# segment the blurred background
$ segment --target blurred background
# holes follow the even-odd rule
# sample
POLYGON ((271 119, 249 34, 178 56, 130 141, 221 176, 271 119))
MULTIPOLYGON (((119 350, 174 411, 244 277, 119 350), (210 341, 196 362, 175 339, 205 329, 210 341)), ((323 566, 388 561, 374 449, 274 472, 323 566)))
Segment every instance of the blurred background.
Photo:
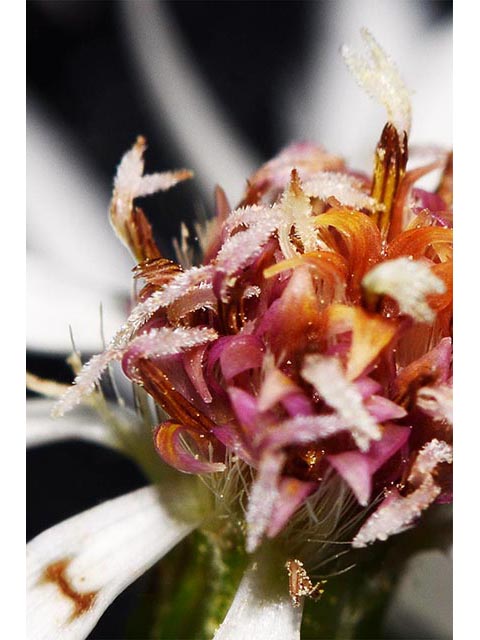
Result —
MULTIPOLYGON (((359 28, 366 26, 396 62, 413 94, 412 144, 451 145, 452 1, 389 0, 176 2, 149 1, 28 0, 27 5, 27 368, 35 374, 69 382, 71 374, 64 360, 71 348, 69 326, 84 357, 101 349, 99 304, 107 336, 121 322, 127 309, 131 266, 129 257, 110 231, 107 216, 112 180, 120 158, 140 133, 147 137, 146 172, 186 167, 195 170, 195 179, 141 202, 165 255, 173 257, 172 238, 178 237, 182 220, 192 230, 194 221, 212 213, 214 185, 221 184, 233 206, 238 200, 250 172, 293 140, 310 140, 346 157, 354 167, 369 169, 374 148, 384 122, 383 110, 365 97, 344 68, 338 49, 344 41, 359 47, 359 28)), ((39 447, 27 453, 27 538, 80 511, 145 484, 143 477, 129 461, 103 448, 74 442, 39 447)), ((389 616, 385 638, 451 638, 451 562, 446 557, 434 554, 422 559, 410 573, 389 616)), ((126 621, 149 585, 148 574, 129 588, 103 616, 90 638, 125 638, 126 621)))

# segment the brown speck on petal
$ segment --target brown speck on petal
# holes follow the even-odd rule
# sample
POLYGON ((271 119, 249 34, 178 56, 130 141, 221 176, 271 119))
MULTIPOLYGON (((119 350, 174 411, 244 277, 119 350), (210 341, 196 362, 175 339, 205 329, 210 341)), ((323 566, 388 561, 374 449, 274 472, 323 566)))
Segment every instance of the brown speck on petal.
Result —
POLYGON ((70 558, 65 558, 50 564, 45 568, 40 582, 55 584, 61 592, 67 599, 71 600, 74 605, 74 610, 70 618, 70 622, 89 611, 93 605, 97 596, 98 591, 79 593, 71 584, 66 572, 71 560, 70 558))

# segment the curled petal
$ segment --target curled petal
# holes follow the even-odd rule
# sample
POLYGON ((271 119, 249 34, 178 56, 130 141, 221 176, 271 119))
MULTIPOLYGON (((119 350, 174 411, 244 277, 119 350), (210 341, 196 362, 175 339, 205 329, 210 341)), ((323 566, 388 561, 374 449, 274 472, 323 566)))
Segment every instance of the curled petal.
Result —
POLYGON ((233 408, 239 422, 249 442, 253 443, 256 436, 261 432, 262 422, 259 411, 257 398, 242 389, 234 387, 228 387, 228 394, 233 408))
POLYGON ((223 445, 236 454, 239 458, 243 460, 252 467, 256 468, 257 464, 254 456, 254 452, 247 442, 244 436, 235 424, 224 424, 226 425, 214 426, 211 430, 213 434, 223 445))
POLYGON ((155 449, 166 463, 182 472, 195 474, 223 472, 226 464, 212 461, 214 450, 212 442, 207 435, 188 427, 168 421, 158 426, 154 435, 155 449))
POLYGON ((240 334, 227 338, 224 344, 224 348, 220 356, 220 363, 223 375, 228 382, 231 379, 242 372, 260 367, 262 363, 264 349, 262 341, 258 337, 251 335, 244 335, 240 334))
POLYGON ((423 257, 432 257, 429 252, 433 251, 435 256, 444 256, 443 252, 451 247, 453 240, 453 233, 452 229, 437 227, 429 227, 425 228, 418 228, 406 230, 396 237, 388 246, 387 251, 388 257, 392 259, 401 256, 407 256, 412 259, 417 260, 423 257))
POLYGON ((346 260, 339 254, 329 251, 317 251, 312 253, 308 253, 286 260, 281 261, 265 269, 264 273, 264 277, 268 279, 286 270, 295 268, 304 265, 308 266, 311 270, 318 288, 319 295, 325 303, 342 301, 344 299, 345 285, 347 279, 348 271, 346 260))
POLYGON ((413 184, 422 177, 445 163, 445 158, 443 154, 432 163, 406 172, 403 177, 398 186, 398 190, 395 196, 388 238, 393 240, 406 226, 406 214, 411 211, 409 204, 410 194, 416 196, 416 204, 423 210, 427 208, 433 211, 444 210, 445 206, 442 199, 438 195, 418 189, 412 190, 413 184))
POLYGON ((438 312, 452 305, 453 293, 453 261, 449 260, 442 263, 432 265, 431 270, 434 275, 442 281, 444 286, 443 293, 436 293, 428 296, 428 301, 429 305, 434 312, 438 312))
POLYGON ((435 382, 438 383, 445 383, 450 376, 452 356, 452 341, 450 337, 446 337, 439 342, 436 346, 424 355, 406 366, 399 373, 395 381, 395 402, 403 404, 412 399, 420 386, 430 385, 435 382))
POLYGON ((201 345, 184 354, 183 361, 184 367, 187 374, 195 389, 203 401, 208 404, 212 402, 212 396, 204 376, 204 371, 203 362, 206 350, 206 345, 201 345))
POLYGON ((331 249, 343 255, 348 263, 349 278, 348 283, 348 291, 354 302, 360 295, 360 283, 367 270, 380 259, 381 251, 381 239, 379 229, 372 220, 366 215, 357 211, 344 208, 337 209, 331 209, 326 213, 316 216, 315 220, 317 225, 320 229, 322 238, 331 249), (341 236, 343 241, 341 246, 338 242, 338 232, 341 236))

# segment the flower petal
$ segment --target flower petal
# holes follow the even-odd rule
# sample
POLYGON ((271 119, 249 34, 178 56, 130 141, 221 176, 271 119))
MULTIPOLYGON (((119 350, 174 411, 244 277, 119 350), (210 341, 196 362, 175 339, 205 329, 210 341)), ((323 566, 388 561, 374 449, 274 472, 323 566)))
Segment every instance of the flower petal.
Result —
MULTIPOLYGON (((119 246, 113 234, 106 214, 108 207, 108 185, 105 189, 99 177, 90 170, 74 140, 70 139, 59 123, 46 118, 36 103, 28 102, 27 158, 29 187, 27 193, 28 225, 27 234, 29 250, 51 262, 53 272, 67 268, 74 279, 85 285, 106 291, 114 289, 114 293, 128 291, 125 285, 129 278, 131 263, 119 246), (86 253, 91 256, 95 256, 95 260, 88 259, 86 253)), ((45 288, 42 294, 51 299, 49 289, 45 288)))
POLYGON ((94 413, 83 407, 78 409, 70 415, 68 419, 62 420, 55 420, 51 417, 52 401, 45 399, 32 399, 27 401, 26 410, 26 441, 27 447, 33 447, 64 440, 84 440, 112 447, 117 447, 112 431, 96 417, 94 413))
POLYGON ((197 70, 194 58, 186 54, 187 50, 166 5, 148 0, 141 3, 126 3, 121 7, 128 41, 131 47, 132 58, 138 66, 138 76, 142 82, 147 104, 152 110, 154 119, 162 123, 162 136, 164 136, 164 122, 190 165, 195 168, 198 178, 206 193, 211 193, 217 181, 235 202, 239 198, 243 185, 242 181, 258 163, 251 147, 232 124, 211 90, 201 79, 203 75, 197 70), (215 182, 212 178, 212 168, 215 168, 215 182))
MULTIPOLYGON (((38 536, 27 545, 27 582, 28 636, 30 640, 49 640, 60 637, 64 640, 80 640, 86 637, 110 603, 128 586, 194 529, 198 522, 178 519, 161 500, 158 490, 151 486, 133 492, 102 504, 52 527, 38 536)), ((173 490, 168 496, 173 505, 179 497, 173 490)))
POLYGON ((353 380, 369 367, 382 351, 392 340, 397 330, 397 324, 378 315, 368 313, 360 307, 356 307, 338 304, 332 304, 328 309, 328 334, 333 335, 347 331, 352 331, 352 339, 347 366, 347 379, 353 380))
POLYGON ((196 474, 223 472, 226 465, 222 462, 215 462, 210 459, 214 452, 214 446, 211 439, 207 435, 185 426, 177 424, 171 421, 167 421, 158 426, 154 436, 156 450, 165 462, 182 472, 196 474))
POLYGON ((268 373, 267 371, 258 396, 258 407, 259 411, 265 411, 272 408, 276 404, 282 400, 287 396, 294 394, 298 394, 301 390, 292 380, 278 369, 273 367, 268 373))
POLYGON ((214 636, 214 640, 250 640, 254 638, 273 640, 299 640, 302 615, 302 606, 294 607, 289 596, 286 579, 283 581, 269 572, 265 562, 258 560, 253 562, 245 572, 234 599, 225 619, 214 636))
POLYGON ((428 379, 429 386, 439 385, 446 382, 451 374, 452 350, 452 340, 449 336, 441 340, 435 347, 419 358, 411 362, 401 369, 395 381, 395 401, 402 404, 408 399, 412 399, 416 393, 418 385, 418 381, 422 381, 424 385, 428 379))
POLYGON ((391 420, 399 419, 405 417, 407 414, 406 410, 383 396, 377 395, 373 395, 365 401, 365 405, 370 413, 378 423, 382 423, 391 420))
POLYGON ((31 252, 27 256, 27 347, 32 350, 67 355, 72 349, 69 327, 70 325, 76 346, 81 352, 94 353, 102 348, 102 328, 107 341, 124 320, 128 303, 127 294, 123 300, 121 296, 114 297, 113 291, 109 291, 73 275, 69 269, 31 252), (52 310, 52 300, 55 300, 55 308, 52 310))
POLYGON ((264 347, 261 341, 257 336, 249 335, 237 335, 226 338, 225 345, 220 356, 220 363, 223 375, 228 382, 242 372, 252 369, 258 368, 262 365, 264 347))
POLYGON ((360 504, 366 506, 370 498, 373 474, 392 456, 404 445, 410 434, 410 428, 390 424, 384 426, 382 439, 371 444, 369 450, 365 453, 350 451, 327 456, 329 462, 350 486, 360 504))

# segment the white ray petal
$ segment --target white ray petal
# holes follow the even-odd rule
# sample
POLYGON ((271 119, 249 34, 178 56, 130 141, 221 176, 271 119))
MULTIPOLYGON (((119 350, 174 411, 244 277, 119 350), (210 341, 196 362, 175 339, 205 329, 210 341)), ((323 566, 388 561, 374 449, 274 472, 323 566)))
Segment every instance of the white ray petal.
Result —
POLYGON ((414 637, 453 638, 452 619, 452 603, 453 571, 452 560, 444 553, 437 550, 428 550, 415 554, 409 561, 405 571, 396 587, 386 615, 385 628, 396 632, 398 637, 410 638, 414 637))
POLYGON ((50 415, 54 401, 50 399, 32 399, 27 401, 26 410, 26 439, 27 447, 33 447, 60 441, 71 440, 83 440, 111 447, 116 447, 115 439, 110 429, 89 409, 82 407, 71 413, 68 418, 61 420, 55 420, 50 415))
MULTIPOLYGON (((130 279, 131 261, 111 230, 108 215, 110 186, 102 183, 92 171, 88 169, 75 143, 61 128, 58 123, 47 118, 35 103, 29 102, 27 110, 27 212, 27 246, 44 258, 48 258, 56 269, 67 268, 76 279, 97 288, 113 289, 113 293, 127 290, 130 279)), ((116 169, 112 166, 112 181, 116 169)))
POLYGON ((26 301, 27 325, 27 348, 37 351, 67 354, 72 348, 69 329, 71 325, 76 347, 85 354, 102 350, 100 304, 102 309, 104 334, 107 341, 124 321, 128 313, 126 301, 121 296, 113 297, 113 292, 100 288, 95 284, 90 285, 82 280, 74 277, 71 271, 31 252, 27 257, 27 297, 26 301))
MULTIPOLYGON (((65 640, 80 640, 86 637, 105 610, 120 593, 195 528, 196 523, 176 519, 162 502, 156 487, 146 487, 97 506, 45 531, 27 545, 27 623, 29 640, 51 640, 56 637, 65 640)), ((178 498, 173 491, 170 496, 172 503, 178 498)))
POLYGON ((276 567, 271 567, 264 557, 253 562, 246 571, 239 586, 231 606, 223 622, 214 636, 214 640, 251 640, 255 638, 267 640, 299 640, 303 606, 294 607, 289 594, 287 573, 284 569, 283 581, 276 567))
POLYGON ((206 193, 212 193, 215 185, 220 184, 232 200, 236 201, 242 193, 246 178, 259 163, 254 154, 228 119, 207 85, 203 81, 193 58, 189 58, 180 36, 168 13, 167 4, 145 0, 141 2, 126 2, 121 4, 127 36, 132 49, 132 58, 136 61, 138 74, 143 82, 142 88, 147 94, 149 104, 156 118, 161 114, 168 124, 168 128, 185 156, 185 163, 193 169, 206 193))

